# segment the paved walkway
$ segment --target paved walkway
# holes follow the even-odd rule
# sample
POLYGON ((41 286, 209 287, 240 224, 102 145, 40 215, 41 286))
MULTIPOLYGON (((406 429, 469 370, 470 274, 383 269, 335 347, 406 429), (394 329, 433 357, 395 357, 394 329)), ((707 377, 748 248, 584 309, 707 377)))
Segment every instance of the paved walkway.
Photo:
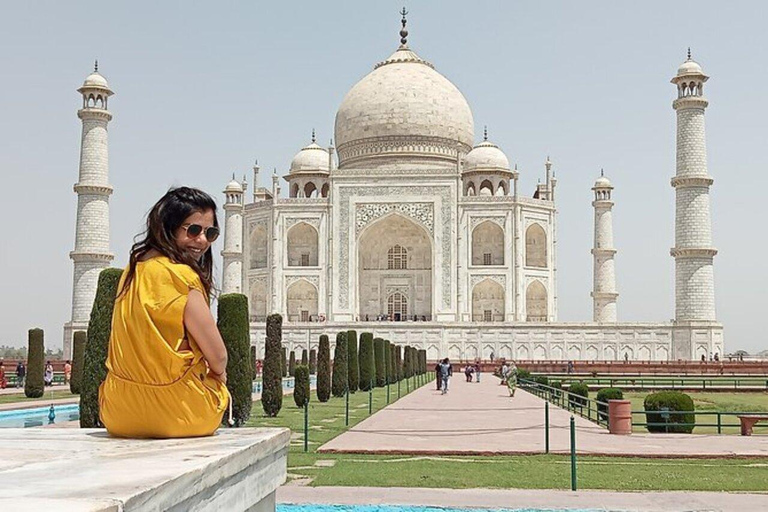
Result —
MULTIPOLYGON (((544 426, 544 401, 519 389, 514 399, 510 398, 505 387, 498 385, 499 380, 483 373, 482 383, 465 383, 463 375, 452 378, 449 394, 442 395, 430 384, 408 395, 320 447, 319 452, 354 453, 433 454, 464 454, 469 455, 542 453, 545 449, 544 426)), ((657 457, 683 456, 688 457, 768 457, 768 436, 672 434, 633 434, 629 436, 609 435, 607 430, 576 415, 577 451, 581 454, 657 457)), ((569 454, 569 412, 550 404, 550 452, 569 454)))
POLYGON ((655 512, 701 511, 714 512, 763 512, 768 510, 768 495, 703 492, 628 492, 536 490, 456 489, 330 487, 302 487, 282 486, 277 491, 277 503, 308 504, 374 505, 382 504, 397 505, 416 505, 442 507, 503 508, 507 509, 526 508, 587 509, 591 511, 655 512))

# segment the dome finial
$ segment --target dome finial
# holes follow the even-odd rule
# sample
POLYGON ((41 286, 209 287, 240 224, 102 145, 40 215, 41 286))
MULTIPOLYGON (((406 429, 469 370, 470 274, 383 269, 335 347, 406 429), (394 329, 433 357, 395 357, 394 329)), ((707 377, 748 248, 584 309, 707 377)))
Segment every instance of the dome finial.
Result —
POLYGON ((98 72, 98 61, 96 58, 94 66, 94 72, 98 72))
POLYGON ((601 177, 604 177, 604 170, 605 169, 601 168, 601 177))
POLYGON ((402 27, 400 31, 401 40, 400 41, 402 46, 407 46, 407 40, 408 32, 406 28, 407 21, 406 16, 408 13, 404 6, 400 13, 402 16, 401 24, 402 22, 402 27))
POLYGON ((311 142, 314 143, 316 142, 316 138, 315 129, 313 128, 312 127, 311 142))
POLYGON ((691 52, 691 48, 689 47, 688 46, 687 53, 687 60, 692 60, 691 52))
POLYGON ((488 136, 487 125, 484 125, 484 141, 486 141, 488 140, 488 136))

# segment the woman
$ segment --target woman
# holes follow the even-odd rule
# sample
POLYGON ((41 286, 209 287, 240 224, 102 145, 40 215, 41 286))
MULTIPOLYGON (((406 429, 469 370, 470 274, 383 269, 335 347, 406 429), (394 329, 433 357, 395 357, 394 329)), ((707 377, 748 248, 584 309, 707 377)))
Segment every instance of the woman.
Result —
POLYGON ((507 385, 510 395, 510 397, 514 397, 515 392, 517 384, 517 380, 518 370, 513 361, 508 371, 507 381, 507 385))
POLYGON ((54 372, 52 364, 47 360, 44 372, 44 386, 51 386, 53 382, 54 372))
POLYGON ((100 389, 100 417, 109 433, 121 437, 146 438, 168 438, 212 435, 220 424, 230 398, 226 388, 227 352, 209 308, 212 285, 212 243, 219 235, 215 201, 207 194, 194 188, 181 187, 168 191, 152 208, 147 218, 147 228, 143 239, 132 246, 128 265, 120 280, 113 316, 107 363, 107 376, 100 389))

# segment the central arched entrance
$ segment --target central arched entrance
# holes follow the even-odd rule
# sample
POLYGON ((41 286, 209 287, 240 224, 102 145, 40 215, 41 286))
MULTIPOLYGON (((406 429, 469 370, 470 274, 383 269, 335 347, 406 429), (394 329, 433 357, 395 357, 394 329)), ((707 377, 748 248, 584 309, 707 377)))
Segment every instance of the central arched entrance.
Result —
POLYGON ((376 221, 364 229, 358 241, 358 308, 360 320, 432 320, 432 242, 426 230, 415 222, 399 214, 391 214, 376 221))

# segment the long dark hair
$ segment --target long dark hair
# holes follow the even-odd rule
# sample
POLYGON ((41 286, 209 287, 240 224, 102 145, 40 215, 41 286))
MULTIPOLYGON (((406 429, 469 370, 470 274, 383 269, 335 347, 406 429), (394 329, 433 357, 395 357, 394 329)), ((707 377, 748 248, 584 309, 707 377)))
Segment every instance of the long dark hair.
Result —
POLYGON ((196 188, 180 187, 170 189, 152 208, 147 216, 146 230, 135 238, 144 238, 134 243, 130 251, 129 266, 125 280, 118 296, 126 292, 135 275, 137 262, 153 248, 175 262, 188 265, 197 273, 209 298, 213 287, 213 268, 212 245, 198 261, 177 248, 174 234, 188 216, 196 212, 213 211, 213 225, 218 228, 217 209, 215 201, 206 193, 196 188))

